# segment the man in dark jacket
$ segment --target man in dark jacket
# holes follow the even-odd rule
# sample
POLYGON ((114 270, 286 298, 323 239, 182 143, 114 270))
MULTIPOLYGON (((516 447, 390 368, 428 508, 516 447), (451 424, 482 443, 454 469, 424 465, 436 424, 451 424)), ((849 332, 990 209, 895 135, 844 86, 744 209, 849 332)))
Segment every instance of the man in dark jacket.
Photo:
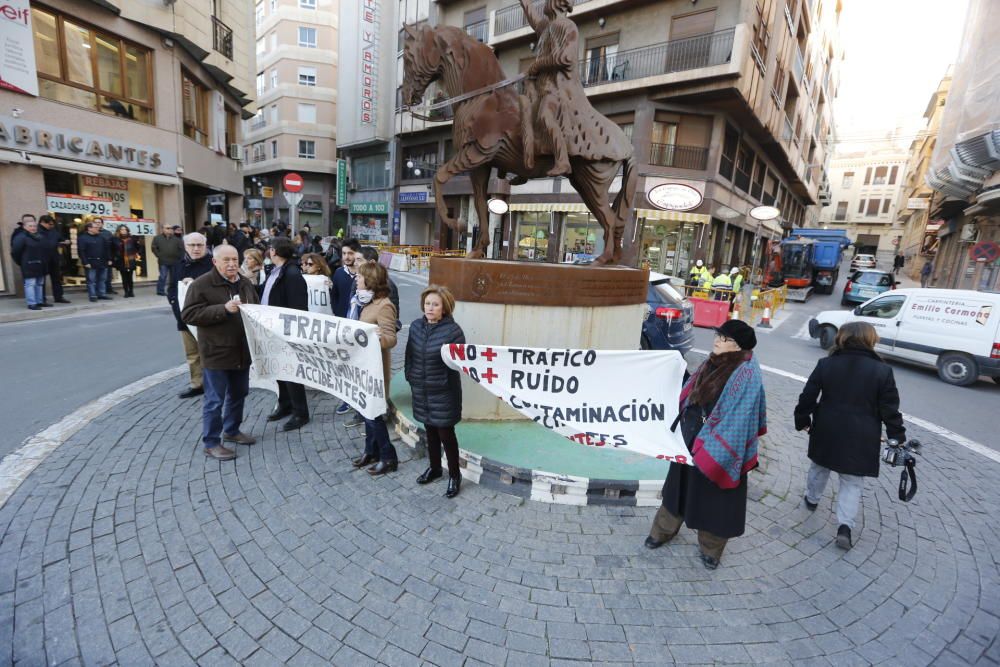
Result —
POLYGON ((355 260, 360 264, 364 260, 361 254, 361 244, 355 239, 346 239, 343 244, 341 251, 341 266, 332 276, 333 287, 332 292, 332 309, 335 316, 343 318, 347 316, 350 305, 350 300, 355 288, 356 273, 355 260))
POLYGON ((185 254, 181 260, 170 267, 167 282, 167 296, 176 320, 177 328, 181 335, 189 370, 191 386, 179 394, 179 398, 189 398, 203 394, 203 374, 197 341, 181 317, 181 305, 178 300, 178 282, 189 283, 212 270, 211 256, 207 254, 207 244, 205 236, 197 232, 186 235, 183 239, 185 254))
POLYGON ((77 240, 78 256, 80 262, 86 271, 86 278, 90 302, 112 299, 106 294, 107 286, 107 277, 112 261, 111 242, 101 234, 98 223, 91 221, 86 223, 84 233, 79 235, 77 240))
POLYGON ((230 460, 236 457, 235 451, 222 445, 222 440, 252 446, 256 439, 240 431, 244 402, 249 389, 250 352, 240 313, 240 305, 259 303, 256 290, 250 281, 240 275, 238 254, 232 246, 222 245, 214 250, 213 270, 192 281, 181 315, 183 322, 198 328, 198 345, 203 367, 204 388, 202 441, 206 456, 219 460, 230 460))
POLYGON ((38 232, 38 224, 33 215, 27 214, 22 217, 22 231, 13 238, 11 253, 16 263, 20 266, 23 277, 24 291, 28 310, 41 310, 43 301, 43 287, 48 268, 48 247, 44 239, 38 232))
MULTIPOLYGON (((49 260, 47 270, 52 286, 53 300, 57 303, 71 303, 65 298, 62 283, 62 266, 61 246, 69 246, 70 240, 64 240, 61 232, 58 228, 55 218, 51 215, 45 214, 39 218, 39 233, 43 238, 47 247, 49 260)), ((45 289, 43 283, 43 306, 49 305, 45 300, 45 289)))
POLYGON ((174 227, 168 224, 163 224, 161 233, 155 237, 152 243, 152 251, 157 260, 159 268, 156 290, 157 295, 167 295, 167 283, 171 266, 183 260, 185 250, 183 240, 174 234, 174 227))
MULTIPOLYGON (((262 289, 261 304, 266 305, 308 311, 308 287, 299 267, 294 260, 294 244, 286 237, 278 237, 271 240, 268 255, 272 262, 273 267, 262 289)), ((278 403, 268 417, 268 421, 276 421, 290 415, 290 419, 283 425, 282 430, 288 431, 300 428, 309 422, 309 410, 303 384, 278 380, 278 403)))
MULTIPOLYGON (((99 233, 108 245, 109 257, 111 257, 114 241, 114 236, 113 232, 105 227, 105 223, 102 218, 98 217, 93 219, 97 227, 99 233)), ((113 271, 111 264, 109 264, 105 276, 105 290, 106 294, 115 294, 118 292, 112 287, 113 271)))

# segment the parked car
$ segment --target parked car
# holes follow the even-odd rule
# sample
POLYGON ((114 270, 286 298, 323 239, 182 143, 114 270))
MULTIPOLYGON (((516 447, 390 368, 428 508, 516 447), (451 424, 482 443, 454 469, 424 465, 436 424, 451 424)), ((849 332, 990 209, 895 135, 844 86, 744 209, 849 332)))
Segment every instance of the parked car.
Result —
POLYGON ((874 255, 866 254, 859 254, 854 256, 851 262, 851 269, 874 269, 878 265, 874 255))
POLYGON ((841 303, 843 305, 862 303, 886 291, 894 289, 897 284, 893 275, 887 272, 874 270, 861 270, 853 273, 846 283, 843 293, 841 303))
POLYGON ((683 294, 673 287, 668 276, 650 271, 647 296, 646 313, 643 321, 640 344, 641 349, 660 350, 677 350, 684 356, 692 347, 694 338, 693 325, 693 306, 683 294))
POLYGON ((965 386, 973 384, 981 375, 990 377, 1000 384, 1000 293, 965 290, 907 288, 884 293, 848 311, 841 310, 821 312, 808 323, 810 336, 818 339, 824 350, 832 346, 839 327, 850 321, 862 321, 873 325, 880 337, 875 350, 886 357, 904 360, 937 369, 940 379, 952 385, 965 386))

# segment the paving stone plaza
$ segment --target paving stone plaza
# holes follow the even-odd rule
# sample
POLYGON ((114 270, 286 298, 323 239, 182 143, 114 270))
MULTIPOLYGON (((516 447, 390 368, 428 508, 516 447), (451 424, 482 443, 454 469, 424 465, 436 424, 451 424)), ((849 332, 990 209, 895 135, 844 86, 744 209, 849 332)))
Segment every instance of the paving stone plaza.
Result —
POLYGON ((444 483, 418 487, 413 481, 426 465, 402 445, 400 471, 375 480, 349 464, 362 448, 363 428, 346 428, 332 397, 310 394, 315 419, 303 430, 284 434, 265 421, 273 397, 259 390, 251 393, 244 430, 260 437, 233 462, 207 461, 199 445, 201 402, 175 399, 184 379, 175 377, 128 399, 85 426, 43 461, 0 510, 0 647, 0 664, 244 665, 521 665, 721 663, 832 664, 997 664, 1000 660, 1000 592, 997 463, 911 426, 911 435, 924 440, 926 457, 918 463, 919 493, 909 505, 896 499, 897 471, 867 482, 854 548, 846 553, 833 544, 836 527, 829 490, 815 514, 802 507, 806 439, 791 429, 791 410, 801 385, 766 373, 770 429, 762 447, 762 468, 751 474, 747 534, 730 542, 718 571, 702 568, 693 533, 684 529, 675 542, 653 552, 642 547, 655 507, 546 505, 468 483, 454 502, 443 498, 444 483))

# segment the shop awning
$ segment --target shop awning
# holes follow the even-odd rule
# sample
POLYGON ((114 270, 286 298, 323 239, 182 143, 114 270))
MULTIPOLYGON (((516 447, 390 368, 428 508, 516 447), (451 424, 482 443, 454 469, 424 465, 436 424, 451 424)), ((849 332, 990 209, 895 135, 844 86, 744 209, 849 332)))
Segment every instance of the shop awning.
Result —
MULTIPOLYGON (((706 224, 710 221, 710 215, 685 212, 641 208, 636 210, 637 217, 649 220, 660 220, 706 224)), ((510 211, 543 212, 590 212, 584 203, 572 203, 558 202, 556 203, 511 203, 510 211)))
POLYGON ((28 154, 28 159, 23 158, 20 152, 4 150, 0 150, 0 162, 5 162, 54 169, 76 174, 89 175, 100 175, 139 179, 163 185, 176 186, 180 184, 177 177, 135 170, 112 167, 93 163, 55 158, 34 154, 28 154))

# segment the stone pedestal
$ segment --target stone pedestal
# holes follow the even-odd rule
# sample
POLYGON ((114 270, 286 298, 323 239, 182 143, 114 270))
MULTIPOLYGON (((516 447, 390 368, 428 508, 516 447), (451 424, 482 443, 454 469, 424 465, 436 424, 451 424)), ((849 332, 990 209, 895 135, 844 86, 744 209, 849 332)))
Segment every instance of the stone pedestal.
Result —
MULTIPOLYGON (((432 257, 429 283, 447 286, 456 297, 455 319, 462 326, 468 343, 526 347, 625 350, 638 350, 648 288, 648 271, 619 267, 598 267, 432 257)), ((524 417, 463 376, 463 420, 518 420, 524 417)))

